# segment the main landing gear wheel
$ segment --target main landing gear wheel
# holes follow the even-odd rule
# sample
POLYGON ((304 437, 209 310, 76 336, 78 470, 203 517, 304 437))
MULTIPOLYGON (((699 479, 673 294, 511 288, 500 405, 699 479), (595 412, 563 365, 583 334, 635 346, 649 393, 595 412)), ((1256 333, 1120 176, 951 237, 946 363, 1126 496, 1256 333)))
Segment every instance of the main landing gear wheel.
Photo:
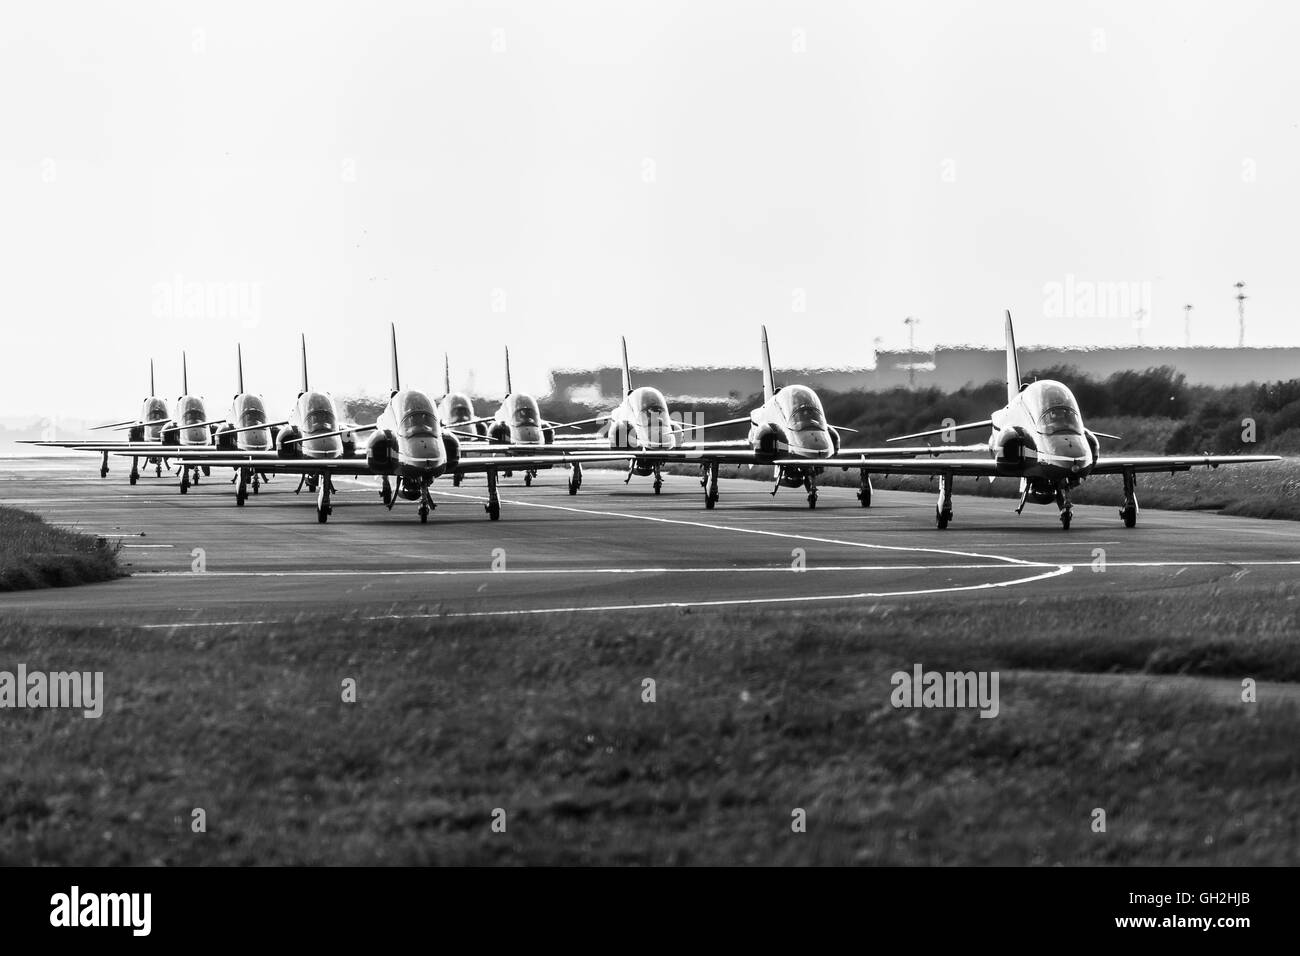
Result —
POLYGON ((715 461, 706 463, 701 466, 701 483, 705 490, 705 509, 713 510, 719 498, 718 479, 719 464, 715 461))
POLYGON ((1119 513, 1125 527, 1134 528, 1137 522, 1139 507, 1135 492, 1136 484, 1136 472, 1126 470, 1123 474, 1124 501, 1119 513))
POLYGON ((318 482, 317 507, 317 515, 318 523, 326 523, 332 511, 332 506, 330 502, 330 494, 331 488, 328 480, 318 482))
POLYGON ((872 496, 873 491, 869 476, 867 472, 861 472, 859 489, 857 496, 862 507, 866 508, 871 506, 872 496))
POLYGON ((494 521, 500 519, 500 505, 497 488, 497 473, 495 469, 489 468, 486 473, 489 500, 485 508, 490 519, 494 521))
POLYGON ((453 475, 453 487, 460 487, 464 476, 458 472, 453 475))
POLYGON ((101 478, 106 478, 109 472, 108 461, 108 452, 103 452, 102 465, 101 464, 100 474, 101 478))
POLYGON ((1060 520, 1064 530, 1069 530, 1072 518, 1072 511, 1068 509, 1060 512, 1060 520))
POLYGON ((383 477, 382 486, 380 492, 380 496, 383 504, 391 510, 394 498, 391 486, 387 477, 383 477))
POLYGON ((531 472, 526 471, 524 477, 524 482, 525 486, 531 486, 533 478, 531 472))
POLYGON ((187 494, 191 483, 190 478, 189 470, 182 468, 179 490, 182 495, 187 494))
POLYGON ((939 531, 947 528, 953 516, 951 497, 953 479, 951 475, 945 474, 939 474, 939 480, 940 486, 939 499, 936 505, 936 524, 939 531))
POLYGON ((138 473, 132 472, 129 477, 129 483, 132 485, 136 485, 138 481, 139 477, 138 473))
POLYGON ((427 523, 429 512, 428 506, 421 504, 418 511, 419 518, 422 523, 427 523))
POLYGON ((239 483, 237 487, 236 496, 236 504, 241 507, 244 506, 248 496, 248 486, 241 474, 239 483))

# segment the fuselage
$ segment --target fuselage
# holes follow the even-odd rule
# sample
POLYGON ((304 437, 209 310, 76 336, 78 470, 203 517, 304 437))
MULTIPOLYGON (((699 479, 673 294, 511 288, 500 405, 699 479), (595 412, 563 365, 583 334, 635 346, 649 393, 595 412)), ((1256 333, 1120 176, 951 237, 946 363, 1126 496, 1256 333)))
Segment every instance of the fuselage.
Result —
POLYGON ((540 411, 537 402, 531 396, 521 393, 514 393, 506 396, 495 413, 493 423, 489 431, 491 435, 506 438, 511 444, 522 445, 542 445, 546 443, 540 411))
POLYGON ((248 429, 236 433, 236 445, 240 450, 259 451, 271 450, 273 446, 272 437, 264 404, 260 396, 249 393, 241 393, 234 397, 227 421, 233 429, 248 429))
POLYGON ((470 397, 464 393, 449 393, 441 399, 439 407, 442 423, 452 427, 466 424, 475 418, 473 403, 470 397))
POLYGON ((176 445, 206 446, 211 444, 211 433, 207 424, 207 415, 204 401, 197 396, 185 395, 177 399, 173 421, 177 424, 176 445))
POLYGON ((1096 461, 1096 446, 1084 426, 1077 402, 1068 388, 1059 382, 1040 380, 1024 386, 1013 401, 991 416, 993 425, 989 443, 990 454, 1013 473, 1031 479, 1041 479, 1055 483, 1086 477, 1096 461))
POLYGON ((660 391, 652 387, 642 386, 629 392, 622 403, 612 411, 610 418, 609 438, 611 447, 635 449, 647 451, 669 450, 679 447, 682 441, 682 426, 671 419, 666 399, 660 391))
POLYGON ((143 400, 140 413, 140 421, 143 426, 143 433, 142 440, 160 442, 163 428, 169 416, 167 405, 163 399, 152 396, 143 400))
POLYGON ((836 443, 830 431, 823 408, 816 393, 806 386, 794 385, 780 388, 758 409, 751 412, 751 424, 748 439, 755 451, 812 459, 830 458, 835 452, 836 443))
POLYGON ((396 460, 396 476, 402 479, 430 480, 444 472, 448 463, 448 457, 441 430, 438 412, 433 402, 425 393, 415 390, 402 390, 394 394, 376 422, 378 432, 392 434, 396 460))
POLYGON ((338 419, 332 398, 327 393, 309 390, 300 394, 287 420, 290 428, 297 428, 303 440, 299 444, 302 455, 307 458, 337 458, 343 455, 343 442, 341 436, 332 433, 338 430, 338 419))

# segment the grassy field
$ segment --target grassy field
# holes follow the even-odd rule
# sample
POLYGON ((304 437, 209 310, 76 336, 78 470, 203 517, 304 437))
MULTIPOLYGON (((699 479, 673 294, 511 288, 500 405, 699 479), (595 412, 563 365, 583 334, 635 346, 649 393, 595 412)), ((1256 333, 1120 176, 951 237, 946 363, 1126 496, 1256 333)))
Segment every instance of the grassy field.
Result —
MULTIPOLYGON (((1291 458, 1280 461, 1211 469, 1201 468, 1186 472, 1139 475, 1137 491, 1140 507, 1171 510, 1213 510, 1236 516, 1300 520, 1300 459, 1291 458)), ((1075 504, 1114 505, 1117 510, 1122 499, 1122 480, 1117 476, 1100 476, 1086 481, 1071 494, 1075 504)), ((1019 487, 1017 479, 997 479, 956 478, 953 494, 1019 499, 1019 487)), ((874 489, 937 493, 937 482, 925 476, 871 476, 874 489)), ((727 466, 720 469, 720 477, 752 478, 770 483, 770 467, 727 466)), ((858 470, 827 470, 819 479, 820 484, 858 487, 858 470)), ((665 466, 668 473, 698 477, 699 466, 665 466)))
POLYGON ((597 615, 388 623, 302 618, 273 632, 235 627, 159 632, 56 630, 9 621, 0 626, 0 668, 103 670, 107 703, 99 721, 65 711, 8 710, 0 762, 0 864, 515 863, 1300 864, 1300 708, 1294 686, 1262 686, 1258 704, 1239 702, 1240 680, 1300 681, 1300 585, 1242 590, 1241 585, 1158 596, 886 604, 841 610, 597 615), (999 671, 1000 715, 983 720, 970 710, 893 708, 890 675, 919 663, 927 669, 999 671), (206 811, 207 832, 191 832, 192 809, 206 811), (794 808, 807 812, 807 833, 791 832, 794 808), (1093 809, 1106 810, 1107 832, 1091 831, 1093 809), (346 678, 357 681, 357 702, 340 699, 346 678), (491 831, 496 808, 506 812, 506 833, 491 831), (656 681, 656 702, 642 701, 645 678, 656 681))
POLYGON ((108 580, 122 574, 118 566, 118 546, 100 542, 96 537, 49 526, 39 516, 17 509, 0 506, 0 592, 36 588, 66 586, 108 580))

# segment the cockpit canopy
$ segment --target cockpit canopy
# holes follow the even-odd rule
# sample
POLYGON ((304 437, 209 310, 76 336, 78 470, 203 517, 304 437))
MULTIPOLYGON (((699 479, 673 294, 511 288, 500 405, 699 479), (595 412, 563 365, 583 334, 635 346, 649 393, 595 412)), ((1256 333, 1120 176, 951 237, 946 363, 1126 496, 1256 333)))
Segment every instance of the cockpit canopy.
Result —
POLYGON ((467 395, 460 393, 452 393, 443 398, 444 418, 447 424, 458 424, 469 421, 475 418, 472 402, 467 395))
POLYGON ((794 431, 825 430, 826 422, 824 411, 816 393, 804 386, 791 386, 781 390, 778 394, 781 402, 785 407, 788 427, 794 431))
POLYGON ((401 397, 398 410, 400 416, 399 426, 404 436, 409 438, 422 437, 432 437, 437 434, 438 418, 432 402, 421 392, 406 392, 401 397))
POLYGON ((162 398, 152 397, 144 400, 142 405, 141 422, 158 422, 166 420, 168 416, 167 405, 162 398))
POLYGON ((300 397, 299 404, 302 421, 302 429, 305 434, 328 432, 337 430, 337 416, 331 399, 326 394, 318 392, 309 392, 300 397))
POLYGON ((1040 431, 1046 435, 1068 434, 1082 435, 1083 428, 1080 414, 1076 400, 1068 388, 1056 382, 1045 382, 1033 398, 1037 409, 1037 420, 1040 431))
POLYGON ((656 389, 644 387, 632 391, 630 398, 633 409, 642 417, 649 416, 668 417, 668 409, 666 401, 661 393, 656 389))
POLYGON ((206 421, 206 414, 204 405, 201 399, 191 396, 185 396, 178 402, 177 413, 177 420, 182 424, 188 425, 200 423, 206 421))
POLYGON ((236 427, 246 428, 264 425, 267 423, 267 415, 263 403, 259 397, 251 394, 245 394, 236 398, 234 412, 236 427))
POLYGON ((539 409, 536 402, 530 395, 513 395, 508 400, 511 406, 509 413, 509 420, 514 427, 539 427, 541 418, 539 409))

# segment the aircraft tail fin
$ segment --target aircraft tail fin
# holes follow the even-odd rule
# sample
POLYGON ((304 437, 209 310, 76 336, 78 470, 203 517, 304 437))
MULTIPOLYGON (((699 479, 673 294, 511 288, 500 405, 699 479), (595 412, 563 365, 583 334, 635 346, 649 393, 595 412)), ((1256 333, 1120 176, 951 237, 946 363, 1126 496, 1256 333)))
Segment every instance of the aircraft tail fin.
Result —
POLYGON ((622 384, 624 396, 630 394, 632 390, 630 369, 627 350, 626 338, 622 336, 622 384))
POLYGON ((305 333, 301 335, 301 386, 300 395, 308 391, 309 387, 307 360, 307 355, 305 341, 305 333))
POLYGON ((245 390, 242 363, 242 346, 237 342, 237 394, 243 394, 245 390))
POLYGON ((395 323, 390 323, 391 363, 391 385, 390 398, 395 395, 400 391, 400 380, 397 347, 395 329, 395 323))
POLYGON ((1021 381, 1011 314, 1007 309, 1005 322, 1006 356, 1006 383, 1008 403, 1013 402, 1020 392, 1021 381))
POLYGON ((183 350, 182 355, 182 395, 188 395, 189 393, 187 375, 187 365, 186 354, 183 350))
POLYGON ((155 397, 157 393, 156 392, 154 368, 154 362, 152 358, 150 360, 150 386, 149 397, 155 397))
POLYGON ((505 348, 505 375, 506 397, 513 393, 511 378, 510 361, 508 345, 505 348))
POLYGON ((449 355, 444 352, 444 387, 445 385, 444 395, 449 395, 451 392, 450 378, 449 355))
POLYGON ((765 326, 761 326, 761 339, 763 386, 764 398, 765 402, 771 399, 775 393, 776 389, 772 367, 767 332, 765 326))

